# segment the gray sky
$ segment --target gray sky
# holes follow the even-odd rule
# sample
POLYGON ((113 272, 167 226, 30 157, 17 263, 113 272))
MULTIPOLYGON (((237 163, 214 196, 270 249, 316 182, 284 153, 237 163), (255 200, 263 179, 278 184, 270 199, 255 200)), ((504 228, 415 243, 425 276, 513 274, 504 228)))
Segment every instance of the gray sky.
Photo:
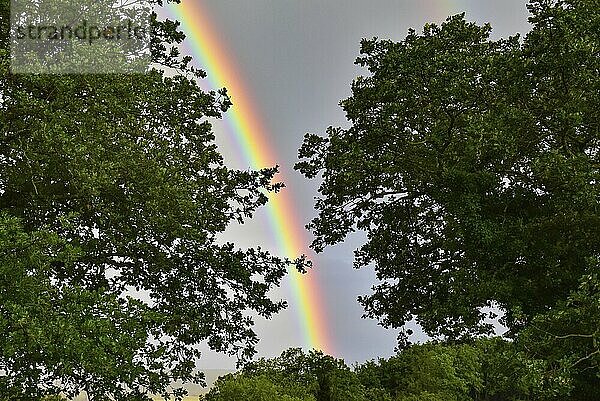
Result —
MULTIPOLYGON (((329 125, 347 125, 338 103, 350 95, 350 82, 363 72, 352 63, 358 55, 361 37, 375 37, 402 40, 411 26, 419 31, 426 22, 440 22, 449 15, 465 11, 468 19, 479 23, 490 22, 494 28, 493 37, 528 32, 526 1, 516 0, 481 0, 477 1, 441 0, 414 1, 388 0, 182 0, 202 2, 223 41, 231 51, 267 129, 279 163, 288 179, 286 183, 296 201, 298 220, 304 223, 314 216, 313 201, 318 183, 306 181, 292 170, 297 151, 306 132, 323 133, 329 125)), ((356 301, 358 295, 367 293, 374 282, 373 269, 353 270, 352 265, 352 250, 361 243, 361 235, 357 234, 344 244, 332 248, 314 258, 321 287, 336 355, 350 362, 392 355, 397 332, 379 327, 375 321, 361 319, 362 310, 356 301)), ((301 346, 303 342, 296 310, 290 287, 287 281, 275 295, 288 299, 290 307, 273 320, 256 322, 261 341, 258 347, 260 356, 275 356, 289 346, 301 346)), ((265 211, 258 213, 253 222, 242 227, 235 227, 227 232, 227 239, 244 246, 261 245, 274 250, 274 242, 266 229, 265 211)), ((217 123, 215 129, 221 149, 231 167, 248 168, 232 146, 225 129, 217 123)), ((207 351, 200 364, 200 368, 232 368, 235 362, 207 351)), ((413 339, 420 340, 425 337, 418 332, 413 339)))

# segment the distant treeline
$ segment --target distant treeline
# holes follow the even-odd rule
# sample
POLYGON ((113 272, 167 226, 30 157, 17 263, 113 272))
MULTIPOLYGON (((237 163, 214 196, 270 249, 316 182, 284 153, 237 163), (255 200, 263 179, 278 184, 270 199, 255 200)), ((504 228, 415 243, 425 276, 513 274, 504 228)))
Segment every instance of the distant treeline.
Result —
MULTIPOLYGON (((305 352, 296 348, 286 350, 279 357, 252 362, 236 373, 221 377, 208 394, 203 397, 203 401, 393 401, 508 401, 565 399, 565 384, 574 380, 566 375, 548 375, 548 361, 530 359, 520 350, 517 344, 498 338, 485 338, 466 343, 448 343, 432 342, 408 347, 388 359, 381 358, 350 367, 343 361, 316 351, 305 352)), ((586 399, 582 393, 580 399, 586 399)))

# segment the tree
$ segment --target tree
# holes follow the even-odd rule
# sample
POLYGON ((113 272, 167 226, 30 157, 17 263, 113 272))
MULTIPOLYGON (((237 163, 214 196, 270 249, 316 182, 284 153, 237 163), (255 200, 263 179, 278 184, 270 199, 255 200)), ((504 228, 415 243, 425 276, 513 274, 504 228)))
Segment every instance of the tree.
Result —
POLYGON ((369 72, 352 83, 352 96, 341 103, 351 125, 349 129, 329 128, 326 137, 307 135, 299 153, 297 168, 309 179, 323 174, 316 205, 319 215, 308 225, 315 235, 313 246, 317 251, 343 240, 353 230, 365 230, 367 242, 356 251, 355 267, 374 266, 380 282, 371 294, 360 298, 368 316, 378 318, 384 326, 401 327, 415 316, 428 334, 458 338, 490 332, 484 308, 495 307, 505 312, 504 321, 514 336, 534 319, 570 296, 589 269, 587 260, 600 254, 600 170, 600 83, 598 58, 600 9, 596 0, 530 1, 532 31, 524 37, 490 40, 491 26, 465 22, 463 14, 449 18, 440 26, 429 23, 419 35, 412 29, 403 41, 363 40, 358 64, 369 72))
POLYGON ((303 398, 308 394, 316 401, 366 401, 364 389, 355 375, 342 359, 338 359, 314 350, 307 353, 297 348, 292 348, 283 352, 280 357, 269 359, 261 359, 257 361, 248 363, 241 372, 243 376, 250 377, 265 376, 283 388, 288 395, 303 398))
MULTIPOLYGON (((518 346, 526 350, 537 359, 544 358, 548 372, 541 386, 548 391, 556 393, 560 389, 567 388, 570 399, 579 400, 595 400, 600 392, 600 279, 598 275, 598 261, 591 260, 589 265, 594 267, 591 273, 582 277, 579 286, 569 297, 547 312, 536 316, 528 328, 519 335, 518 346)), ((561 399, 561 393, 555 399, 561 399)))
POLYGON ((442 345, 432 344, 416 345, 408 348, 388 360, 380 359, 377 364, 371 362, 357 368, 357 373, 362 383, 371 387, 384 388, 396 399, 404 401, 416 399, 471 400, 470 391, 481 389, 481 377, 478 368, 478 356, 473 348, 466 346, 447 347, 442 345), (373 378, 377 378, 373 382, 369 383, 373 378))
POLYGON ((38 400, 42 395, 63 392, 69 397, 85 390, 90 400, 126 399, 147 400, 150 394, 183 396, 183 389, 167 390, 174 381, 202 382, 202 375, 194 370, 199 343, 206 342, 214 350, 235 355, 243 362, 253 355, 257 338, 250 313, 268 318, 285 306, 284 302, 268 298, 269 291, 279 284, 290 263, 259 249, 242 249, 216 239, 232 221, 242 222, 267 202, 266 192, 279 190, 283 185, 273 183, 276 167, 255 171, 239 171, 226 168, 215 144, 209 118, 220 118, 231 104, 226 91, 202 92, 195 80, 206 75, 190 66, 190 58, 181 56, 174 45, 184 38, 174 21, 159 21, 154 14, 152 52, 156 67, 146 74, 42 75, 14 75, 9 72, 8 0, 0 0, 0 314, 0 399, 38 400))
POLYGON ((279 357, 251 362, 238 372, 220 378, 203 400, 210 401, 233 400, 263 400, 390 401, 501 401, 552 400, 548 395, 556 395, 556 388, 544 387, 545 373, 543 361, 531 360, 511 342, 499 338, 481 339, 467 343, 445 343, 433 342, 407 347, 388 359, 381 358, 376 361, 368 361, 351 369, 341 360, 313 351, 306 353, 298 349, 287 349, 279 357))
POLYGON ((389 399, 406 401, 413 400, 517 401, 534 399, 546 401, 547 391, 541 385, 544 379, 544 365, 542 361, 530 359, 525 353, 519 352, 513 343, 497 338, 490 338, 461 344, 432 342, 409 346, 388 359, 381 358, 376 361, 369 361, 357 366, 356 375, 368 391, 377 390, 388 395, 389 399))
POLYGON ((275 384, 274 381, 266 376, 260 376, 246 377, 242 375, 229 375, 218 379, 209 393, 202 399, 206 401, 314 401, 314 397, 307 394, 302 397, 288 394, 288 390, 281 385, 275 384))

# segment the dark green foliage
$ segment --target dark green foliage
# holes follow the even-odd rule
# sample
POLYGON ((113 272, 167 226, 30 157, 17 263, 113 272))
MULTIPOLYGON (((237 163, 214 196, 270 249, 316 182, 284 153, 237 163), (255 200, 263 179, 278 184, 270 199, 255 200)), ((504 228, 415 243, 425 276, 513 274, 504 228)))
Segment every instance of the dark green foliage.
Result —
POLYGON ((314 401, 314 398, 307 392, 299 395, 297 390, 290 389, 285 385, 281 385, 271 378, 265 375, 252 376, 250 377, 243 375, 229 375, 219 379, 209 393, 201 399, 207 401, 307 401, 314 401))
POLYGON ((518 345, 535 357, 544 359, 548 367, 548 373, 543 384, 546 389, 557 391, 565 387, 569 389, 570 396, 576 400, 596 400, 600 391, 600 378, 598 374, 600 370, 600 280, 598 276, 598 261, 590 260, 590 274, 582 277, 578 289, 571 294, 567 300, 561 302, 554 308, 543 314, 536 316, 528 328, 521 333, 518 338, 518 345))
POLYGON ((392 358, 369 362, 358 366, 356 372, 362 384, 371 389, 375 388, 382 390, 395 400, 480 400, 513 401, 534 399, 541 400, 545 398, 541 385, 543 374, 543 364, 539 361, 531 360, 523 353, 517 351, 513 344, 498 338, 489 338, 466 344, 452 344, 430 343, 410 346, 392 358))
POLYGON ((599 86, 597 49, 600 44, 597 28, 599 11, 596 1, 577 1, 572 8, 547 2, 532 2, 534 28, 523 41, 517 37, 496 41, 489 40, 490 27, 465 22, 462 16, 450 17, 442 26, 428 25, 420 35, 412 30, 403 42, 364 40, 358 64, 368 68, 369 76, 357 78, 352 86, 353 96, 341 103, 352 126, 348 129, 330 128, 326 138, 308 135, 299 155, 303 160, 296 167, 310 178, 322 173, 321 197, 316 203, 319 216, 311 223, 317 250, 340 241, 353 229, 367 230, 368 242, 356 252, 356 267, 374 264, 381 283, 372 295, 361 298, 369 316, 380 318, 385 325, 399 327, 415 315, 428 333, 452 336, 486 331, 481 308, 496 303, 507 312, 506 323, 516 331, 574 289, 585 270, 585 259, 600 252, 600 217, 598 206, 599 86), (566 24, 561 31, 548 26, 566 24), (557 14, 550 23, 548 13, 557 14))
POLYGON ((242 250, 216 239, 232 221, 244 221, 267 201, 266 191, 277 191, 282 185, 272 183, 276 168, 253 171, 237 171, 226 168, 215 144, 208 118, 217 118, 231 105, 225 92, 202 92, 194 79, 205 74, 188 66, 189 58, 182 58, 170 45, 183 39, 174 22, 153 21, 156 33, 153 54, 156 62, 176 68, 172 77, 158 70, 136 75, 10 75, 7 35, 8 0, 0 0, 0 314, 0 399, 34 399, 61 391, 70 397, 84 390, 92 401, 112 399, 145 400, 150 393, 168 395, 167 386, 175 380, 201 382, 203 376, 194 372, 198 344, 205 341, 214 350, 226 352, 246 361, 253 353, 257 339, 250 314, 268 317, 285 307, 283 302, 271 300, 267 295, 285 274, 290 261, 278 259, 259 249, 242 250))
POLYGON ((348 368, 343 361, 315 352, 305 353, 296 349, 287 350, 280 357, 251 363, 238 373, 220 378, 215 386, 205 398, 206 401, 247 400, 261 400, 259 394, 272 394, 274 400, 381 401, 453 401, 509 401, 546 400, 541 384, 543 377, 543 364, 529 359, 522 353, 517 352, 513 344, 497 338, 479 340, 468 344, 450 344, 430 343, 410 346, 391 358, 368 362, 358 365, 353 369, 348 368))
POLYGON ((525 330, 518 344, 536 360, 542 359, 549 372, 541 385, 559 398, 566 391, 574 399, 593 399, 597 394, 599 376, 595 285, 600 251, 600 128, 600 2, 596 0, 530 0, 532 30, 524 37, 490 40, 491 28, 464 21, 464 14, 448 18, 441 26, 427 24, 421 34, 411 30, 403 41, 364 40, 357 63, 369 72, 352 83, 352 96, 341 103, 351 125, 349 129, 329 128, 326 136, 306 135, 297 167, 307 178, 323 177, 317 204, 318 215, 309 226, 315 234, 313 246, 317 251, 341 241, 353 230, 367 231, 367 242, 356 251, 355 267, 374 266, 379 281, 372 294, 359 298, 369 317, 378 318, 384 326, 401 327, 415 317, 428 334, 459 340, 491 331, 485 310, 503 310, 503 321, 514 339, 525 330))
POLYGON ((206 397, 206 401, 222 401, 229 400, 230 389, 234 387, 238 388, 240 400, 255 400, 251 397, 255 390, 250 387, 244 389, 243 383, 255 383, 265 389, 276 389, 280 400, 343 401, 360 401, 365 400, 365 390, 356 376, 342 360, 325 355, 321 352, 312 351, 307 354, 296 348, 284 351, 280 357, 269 359, 262 359, 248 364, 237 374, 221 378, 206 397))
POLYGON ((290 389, 297 386, 300 392, 309 391, 314 397, 316 401, 325 401, 362 399, 360 385, 358 381, 343 361, 313 350, 307 354, 299 349, 294 348, 283 352, 280 357, 268 360, 263 359, 249 364, 243 369, 243 374, 253 376, 259 374, 265 374, 276 382, 281 384, 286 388, 290 389))

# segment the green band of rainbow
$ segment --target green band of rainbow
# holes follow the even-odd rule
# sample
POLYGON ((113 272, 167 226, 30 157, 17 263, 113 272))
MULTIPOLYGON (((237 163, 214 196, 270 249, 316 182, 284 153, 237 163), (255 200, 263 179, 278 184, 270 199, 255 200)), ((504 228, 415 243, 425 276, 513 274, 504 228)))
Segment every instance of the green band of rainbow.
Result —
MULTIPOLYGON (((198 66, 206 71, 211 88, 215 89, 226 87, 234 105, 225 115, 226 122, 229 124, 245 160, 253 170, 277 165, 274 149, 269 145, 267 133, 255 109, 251 94, 247 89, 239 70, 235 66, 234 57, 227 52, 225 44, 220 40, 200 0, 184 1, 179 5, 168 5, 169 15, 181 22, 181 26, 187 37, 187 43, 198 66)), ((293 305, 297 308, 304 339, 304 347, 318 349, 328 353, 333 352, 325 316, 325 305, 322 301, 318 283, 313 272, 303 275, 291 268, 290 273, 293 292, 293 305)), ((281 256, 295 258, 308 250, 303 226, 298 223, 296 211, 290 196, 288 188, 271 195, 267 206, 270 224, 281 256)))

